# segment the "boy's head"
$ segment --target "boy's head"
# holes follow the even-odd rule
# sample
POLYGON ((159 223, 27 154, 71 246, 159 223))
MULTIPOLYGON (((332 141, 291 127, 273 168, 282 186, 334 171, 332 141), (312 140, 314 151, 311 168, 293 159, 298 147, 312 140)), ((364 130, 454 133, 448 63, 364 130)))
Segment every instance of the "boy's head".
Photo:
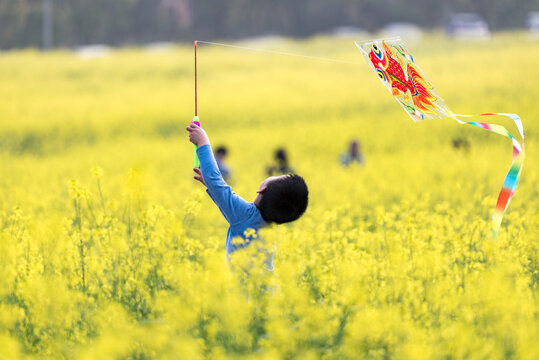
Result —
POLYGON ((273 222, 279 224, 290 222, 298 219, 306 210, 308 203, 308 189, 304 180, 301 176, 294 174, 275 176, 265 179, 261 184, 256 198, 254 203, 260 211, 262 216, 266 222, 273 222))

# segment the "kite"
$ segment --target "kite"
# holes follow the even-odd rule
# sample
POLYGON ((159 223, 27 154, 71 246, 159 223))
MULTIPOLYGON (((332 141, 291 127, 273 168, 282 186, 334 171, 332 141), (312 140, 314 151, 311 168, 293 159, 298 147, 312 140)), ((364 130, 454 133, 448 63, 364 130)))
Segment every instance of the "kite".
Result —
POLYGON ((355 43, 364 56, 367 62, 396 100, 414 121, 420 121, 432 119, 451 118, 455 120, 460 124, 472 125, 498 134, 507 137, 512 141, 513 149, 513 155, 512 164, 506 176, 498 198, 495 210, 492 216, 492 223, 491 232, 495 240, 504 215, 517 186, 521 174, 524 157, 524 129, 519 116, 515 114, 503 113, 485 113, 477 115, 466 115, 454 114, 448 107, 437 93, 433 85, 429 82, 420 68, 415 62, 413 57, 405 48, 400 37, 355 43), (459 119, 477 116, 489 116, 492 115, 500 115, 508 117, 513 120, 520 134, 522 141, 522 145, 501 125, 477 122, 466 122, 459 119))

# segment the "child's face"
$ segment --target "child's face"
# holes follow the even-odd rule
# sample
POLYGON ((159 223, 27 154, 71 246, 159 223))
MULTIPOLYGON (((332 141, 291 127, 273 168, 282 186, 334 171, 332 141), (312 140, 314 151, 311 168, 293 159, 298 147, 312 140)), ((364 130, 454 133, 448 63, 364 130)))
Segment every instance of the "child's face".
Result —
POLYGON ((269 177, 262 181, 259 188, 256 192, 257 192, 257 195, 254 201, 255 205, 258 205, 263 195, 263 194, 267 187, 269 183, 286 177, 290 175, 281 175, 279 176, 273 176, 269 177))

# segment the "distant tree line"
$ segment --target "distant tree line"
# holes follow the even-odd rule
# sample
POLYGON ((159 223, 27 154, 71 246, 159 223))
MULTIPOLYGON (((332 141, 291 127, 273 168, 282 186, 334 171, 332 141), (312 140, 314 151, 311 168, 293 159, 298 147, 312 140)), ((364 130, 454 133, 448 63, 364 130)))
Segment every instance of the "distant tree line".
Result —
POLYGON ((447 15, 452 12, 474 12, 484 17, 493 30, 523 27, 528 11, 539 11, 539 0, 229 0, 0 0, 0 48, 42 47, 44 39, 44 15, 47 4, 52 5, 48 17, 51 21, 50 30, 54 46, 67 47, 98 43, 114 45, 135 44, 157 41, 189 41, 195 38, 212 39, 228 39, 269 34, 303 37, 329 30, 337 26, 351 25, 374 31, 392 21, 409 21, 428 28, 440 26, 447 15))

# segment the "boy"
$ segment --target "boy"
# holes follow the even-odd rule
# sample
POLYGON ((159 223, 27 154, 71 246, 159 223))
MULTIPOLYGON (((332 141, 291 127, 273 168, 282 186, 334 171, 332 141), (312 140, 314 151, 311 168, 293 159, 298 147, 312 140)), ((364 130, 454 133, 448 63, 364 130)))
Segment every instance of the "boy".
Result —
MULTIPOLYGON (((240 248, 248 246, 250 242, 245 236, 244 232, 248 229, 252 229, 256 231, 270 223, 282 224, 296 220, 305 212, 308 202, 308 188, 303 178, 297 175, 290 175, 273 176, 264 180, 257 191, 257 195, 253 203, 247 202, 232 191, 231 187, 227 185, 219 171, 211 149, 209 138, 202 128, 193 123, 185 129, 189 132, 189 141, 198 146, 197 155, 199 159, 200 169, 193 169, 195 173, 194 178, 207 187, 207 192, 218 207, 230 226, 227 233, 226 248, 227 259, 230 254, 240 248), (242 237, 245 241, 239 245, 233 244, 233 238, 242 237)), ((266 265, 268 270, 273 270, 273 252, 266 265)))

